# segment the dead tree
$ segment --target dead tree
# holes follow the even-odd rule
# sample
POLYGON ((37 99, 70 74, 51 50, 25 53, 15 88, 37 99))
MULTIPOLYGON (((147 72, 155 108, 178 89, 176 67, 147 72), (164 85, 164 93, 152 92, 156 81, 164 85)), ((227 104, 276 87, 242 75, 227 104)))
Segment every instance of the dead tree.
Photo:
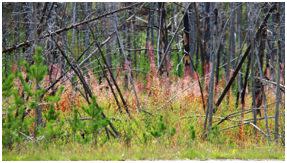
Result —
MULTIPOLYGON (((35 39, 35 23, 34 8, 33 3, 29 2, 26 2, 24 6, 25 15, 24 17, 24 21, 27 22, 26 25, 25 36, 26 34, 26 40, 31 40, 35 39)), ((26 60, 30 63, 32 63, 32 56, 34 49, 34 44, 31 45, 33 46, 25 48, 24 55, 26 60)))
POLYGON ((276 34, 277 44, 278 50, 277 48, 276 63, 276 85, 277 83, 276 90, 276 99, 275 116, 275 126, 274 131, 275 135, 275 139, 278 143, 279 135, 279 123, 280 103, 281 97, 279 83, 280 85, 280 63, 281 49, 280 32, 280 24, 281 26, 280 19, 280 12, 281 10, 279 4, 277 4, 277 8, 276 19, 275 17, 276 21, 275 22, 277 23, 276 34))
MULTIPOLYGON (((242 66, 245 59, 246 59, 250 52, 252 48, 251 47, 253 46, 251 41, 248 46, 245 52, 241 58, 234 71, 227 85, 222 92, 217 101, 215 105, 216 105, 217 109, 216 107, 214 110, 215 113, 218 109, 218 107, 221 103, 226 94, 230 88, 234 80, 242 66)), ((261 24, 254 35, 253 36, 255 37, 251 37, 254 39, 252 40, 257 40, 258 38, 259 33, 262 32, 263 29, 271 14, 275 9, 275 7, 276 6, 272 5, 265 16, 261 24)), ((252 64, 252 60, 251 58, 251 62, 252 64)), ((252 54, 251 56, 253 57, 252 54)))
POLYGON ((170 66, 170 62, 169 55, 164 53, 169 53, 166 51, 167 45, 167 35, 166 18, 166 14, 165 3, 163 2, 159 2, 158 4, 159 14, 159 18, 158 22, 159 26, 159 35, 157 44, 158 48, 158 64, 159 74, 162 75, 169 76, 169 72, 171 68, 170 66), (164 63, 161 63, 162 62, 164 63))
MULTIPOLYGON (((191 63, 191 59, 190 42, 190 35, 191 29, 189 21, 189 15, 187 12, 184 16, 184 30, 183 37, 184 53, 183 63, 184 65, 184 77, 190 77, 192 76, 191 63)), ((193 39, 192 37, 191 39, 193 39)))
POLYGON ((26 47, 26 48, 31 46, 33 45, 35 41, 41 40, 45 38, 49 37, 54 34, 61 34, 61 33, 69 30, 72 29, 79 27, 79 26, 87 24, 100 19, 107 16, 111 15, 118 12, 125 11, 125 10, 136 6, 143 3, 133 3, 132 5, 118 9, 111 11, 89 19, 81 21, 77 23, 69 25, 65 27, 49 33, 44 35, 39 38, 35 39, 26 39, 25 41, 18 44, 15 44, 9 47, 4 47, 2 51, 2 53, 5 53, 13 51, 20 48, 26 47))
POLYGON ((206 137, 209 132, 212 128, 212 121, 214 105, 214 91, 215 77, 216 71, 215 73, 216 68, 217 54, 218 54, 217 50, 220 45, 220 38, 219 41, 215 39, 218 39, 217 26, 217 19, 218 11, 216 7, 214 10, 214 18, 213 23, 214 21, 212 32, 210 32, 214 34, 212 35, 213 41, 213 45, 211 58, 210 58, 212 62, 211 74, 210 77, 208 91, 208 101, 207 105, 206 116, 204 124, 204 137, 206 137))
MULTIPOLYGON (((54 40, 53 36, 52 35, 52 39, 56 44, 56 45, 60 52, 63 57, 64 57, 68 64, 78 77, 80 80, 84 89, 84 90, 88 96, 84 96, 88 104, 91 104, 91 99, 93 98, 93 94, 92 91, 84 78, 81 71, 77 65, 74 60, 70 60, 63 50, 62 50, 60 45, 54 40)), ((108 121, 108 123, 111 128, 113 132, 113 136, 115 137, 119 137, 120 136, 118 132, 110 121, 108 121)), ((102 112, 101 111, 101 115, 103 119, 106 119, 106 115, 102 112)), ((105 127, 106 132, 108 137, 109 134, 107 133, 112 133, 108 131, 107 127, 105 127)), ((96 102, 95 104, 96 108, 94 109, 98 109, 100 108, 96 102)))

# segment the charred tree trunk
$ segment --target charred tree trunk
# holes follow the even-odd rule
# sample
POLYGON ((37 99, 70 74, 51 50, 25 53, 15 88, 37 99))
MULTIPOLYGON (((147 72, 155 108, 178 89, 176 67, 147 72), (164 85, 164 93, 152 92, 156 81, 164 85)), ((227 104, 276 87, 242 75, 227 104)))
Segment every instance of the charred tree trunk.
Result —
POLYGON ((184 53, 183 63, 184 65, 184 78, 191 77, 192 73, 191 64, 191 59, 190 42, 190 34, 191 30, 190 30, 189 15, 187 12, 184 16, 184 30, 183 37, 184 53))
POLYGON ((165 59, 164 57, 166 50, 168 42, 167 41, 167 35, 166 20, 166 16, 165 3, 161 2, 158 3, 159 7, 159 13, 160 17, 159 22, 159 33, 158 44, 159 56, 158 54, 159 66, 161 67, 157 67, 159 68, 159 74, 167 77, 168 75, 169 77, 169 72, 171 68, 170 67, 170 57, 167 53, 165 59), (164 60, 162 65, 160 65, 163 58, 164 60))

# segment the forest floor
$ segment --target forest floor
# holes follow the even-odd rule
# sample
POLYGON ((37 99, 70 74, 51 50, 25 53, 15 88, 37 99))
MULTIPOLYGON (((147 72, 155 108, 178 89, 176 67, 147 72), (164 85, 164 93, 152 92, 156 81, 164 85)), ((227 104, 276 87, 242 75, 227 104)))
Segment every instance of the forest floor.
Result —
MULTIPOLYGON (((74 135, 74 139, 71 135, 71 128, 67 122, 60 130, 65 131, 60 138, 54 139, 48 139, 44 138, 36 143, 28 141, 13 145, 12 149, 2 148, 2 160, 197 160, 220 159, 261 160, 285 160, 285 151, 280 138, 280 144, 275 144, 273 140, 268 144, 266 137, 257 131, 257 137, 254 133, 254 128, 250 125, 244 125, 243 140, 239 140, 239 132, 238 123, 240 119, 240 115, 223 122, 204 139, 202 137, 205 113, 202 107, 202 101, 198 89, 195 85, 189 89, 185 89, 191 84, 185 84, 179 81, 170 85, 169 90, 165 89, 165 85, 157 85, 149 89, 152 94, 141 92, 139 84, 136 86, 142 108, 154 115, 151 115, 136 111, 136 102, 134 94, 128 91, 124 93, 132 116, 132 120, 127 116, 125 112, 119 113, 110 91, 101 90, 99 85, 94 85, 93 89, 96 94, 97 101, 107 115, 112 121, 116 128, 120 133, 121 137, 117 139, 112 138, 108 141, 103 130, 95 137, 91 135, 83 140, 79 132, 74 135)), ((62 95, 58 111, 62 120, 69 120, 73 116, 73 112, 69 106, 71 102, 80 108, 84 100, 77 94, 73 97, 67 92, 62 95)), ((219 110, 214 116, 213 124, 217 124, 223 118, 232 113, 240 111, 241 108, 235 108, 235 98, 234 94, 230 94, 229 104, 225 99, 219 110)), ((271 96, 268 100, 268 115, 274 114, 274 100, 271 96)), ((250 106, 251 102, 251 95, 247 94, 246 106, 250 106)), ((274 131, 274 120, 270 118, 269 122, 271 131, 274 131)), ((257 125, 264 130, 265 123, 264 120, 260 120, 257 125)), ((252 113, 247 113, 244 118, 247 121, 252 119, 252 113)), ((283 116, 280 120, 280 124, 285 125, 283 116)), ((79 109, 82 115, 84 113, 79 109)))
POLYGON ((197 160, 220 159, 229 159, 252 160, 268 160, 272 159, 280 160, 284 160, 284 147, 279 148, 274 145, 267 146, 265 145, 247 145, 243 146, 220 144, 214 144, 206 142, 196 142, 189 144, 183 144, 174 146, 172 145, 164 145, 158 139, 147 145, 134 144, 129 147, 122 143, 117 141, 109 142, 104 145, 99 146, 91 145, 85 145, 76 143, 72 143, 64 145, 50 144, 29 144, 13 150, 12 151, 4 150, 2 154, 2 159, 5 160, 197 160))

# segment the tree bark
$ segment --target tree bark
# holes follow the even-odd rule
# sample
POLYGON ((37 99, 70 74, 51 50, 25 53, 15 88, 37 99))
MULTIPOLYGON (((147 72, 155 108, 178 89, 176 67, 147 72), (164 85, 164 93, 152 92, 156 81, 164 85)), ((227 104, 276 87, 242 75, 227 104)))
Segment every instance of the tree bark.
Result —
POLYGON ((279 83, 280 85, 280 63, 281 49, 280 32, 280 24, 281 26, 280 17, 280 11, 281 11, 279 3, 278 2, 277 11, 278 9, 276 16, 276 22, 278 26, 276 30, 277 43, 278 49, 277 48, 276 63, 276 71, 277 69, 276 76, 276 84, 277 82, 276 91, 276 98, 275 115, 275 125, 274 132, 275 136, 275 140, 278 144, 279 134, 279 121, 280 105, 281 97, 279 83))

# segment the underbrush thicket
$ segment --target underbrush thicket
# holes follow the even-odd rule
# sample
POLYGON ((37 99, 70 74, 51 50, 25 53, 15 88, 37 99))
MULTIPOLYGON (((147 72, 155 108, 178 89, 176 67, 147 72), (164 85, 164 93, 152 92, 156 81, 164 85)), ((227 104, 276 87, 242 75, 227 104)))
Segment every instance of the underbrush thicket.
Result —
MULTIPOLYGON (((110 89, 106 89, 105 82, 99 84, 91 71, 88 81, 94 94, 91 104, 87 104, 82 96, 71 83, 66 82, 64 86, 56 85, 58 91, 45 93, 45 89, 47 74, 47 68, 44 64, 41 55, 41 49, 37 48, 34 58, 34 64, 30 65, 24 62, 8 76, 4 76, 2 92, 3 98, 2 113, 3 117, 2 130, 3 158, 7 160, 20 159, 42 159, 21 157, 21 151, 29 155, 38 150, 43 152, 47 149, 61 153, 61 146, 71 148, 72 153, 83 153, 78 148, 91 147, 86 156, 78 157, 68 154, 65 158, 49 155, 46 159, 83 159, 152 159, 182 159, 186 158, 193 159, 220 158, 249 158, 253 159, 270 158, 281 159, 285 157, 283 147, 268 145, 265 137, 259 132, 255 136, 253 127, 249 125, 244 125, 244 141, 238 141, 238 126, 225 130, 225 128, 239 124, 240 116, 232 118, 213 128, 206 139, 202 140, 203 126, 205 117, 198 85, 196 80, 183 79, 175 77, 169 79, 152 77, 144 84, 135 79, 136 90, 142 109, 147 112, 137 112, 137 106, 135 96, 132 90, 121 88, 132 116, 130 119, 125 112, 120 113, 110 89), (104 129, 111 121, 120 134, 119 138, 108 137, 104 129), (262 157, 257 154, 252 156, 240 148, 257 151, 260 147, 264 147, 263 153, 267 153, 266 157, 262 157), (101 118, 102 111, 106 114, 108 118, 101 118), (278 152, 273 155, 267 152, 271 150, 278 152), (13 153, 20 156, 12 157, 13 153)), ((224 118, 228 114, 242 110, 235 107, 235 95, 231 94, 229 102, 224 101, 219 110, 214 116, 214 125, 224 118)), ((275 96, 269 89, 268 104, 268 115, 274 115, 275 96)), ((218 87, 218 92, 215 97, 217 99, 225 84, 223 80, 218 87)), ((270 131, 274 130, 274 120, 270 118, 269 123, 270 131)), ((251 106, 251 95, 247 94, 246 106, 251 106)), ((263 120, 257 122, 259 128, 265 128, 265 124, 263 120)), ((284 117, 281 115, 280 125, 284 127, 284 117)), ((252 119, 252 113, 245 115, 245 119, 252 119)), ((118 79, 118 85, 123 86, 123 80, 118 79)), ((205 92, 204 97, 208 97, 205 92)))

